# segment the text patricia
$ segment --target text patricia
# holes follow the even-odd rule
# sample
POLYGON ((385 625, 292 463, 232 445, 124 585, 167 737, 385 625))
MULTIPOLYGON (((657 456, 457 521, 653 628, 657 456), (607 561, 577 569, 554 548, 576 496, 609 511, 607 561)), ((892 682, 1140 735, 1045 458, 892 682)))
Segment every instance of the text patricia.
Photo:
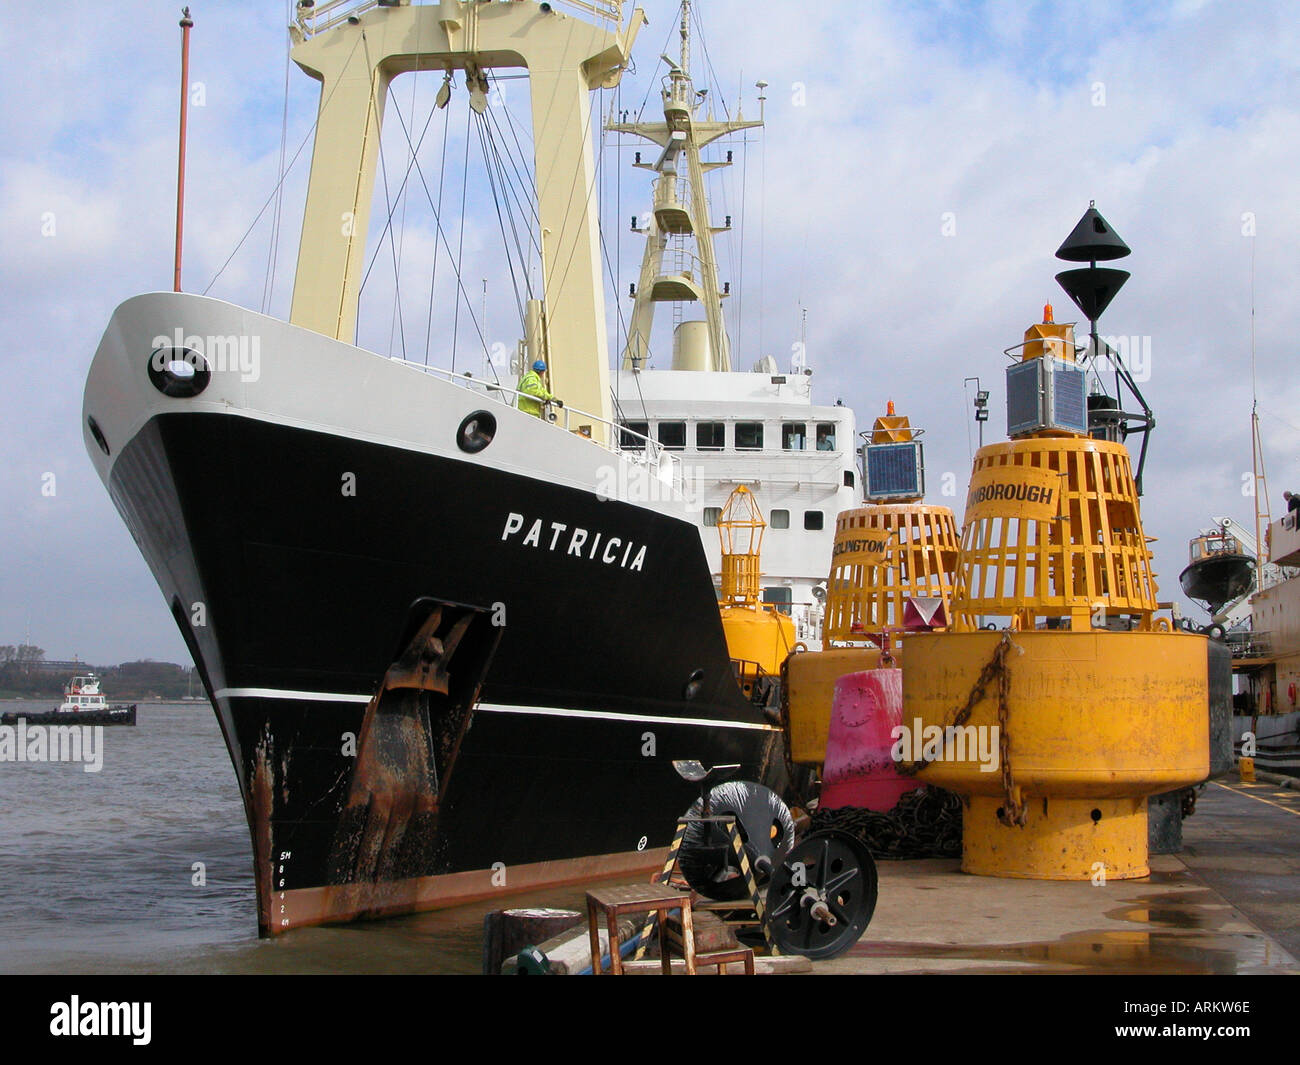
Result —
MULTIPOLYGON (((545 521, 541 518, 533 520, 519 542, 525 546, 556 552, 589 560, 597 560, 606 565, 617 565, 630 571, 642 571, 646 559, 647 547, 616 536, 609 536, 598 530, 593 531, 555 521, 545 521)), ((508 541, 523 531, 526 523, 524 515, 512 512, 508 514, 501 537, 501 541, 508 541)))

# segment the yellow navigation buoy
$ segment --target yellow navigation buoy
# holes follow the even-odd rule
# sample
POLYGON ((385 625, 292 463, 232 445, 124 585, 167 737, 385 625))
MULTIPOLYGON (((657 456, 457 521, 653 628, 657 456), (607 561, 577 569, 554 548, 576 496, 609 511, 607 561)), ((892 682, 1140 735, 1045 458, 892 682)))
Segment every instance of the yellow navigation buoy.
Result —
MULTIPOLYGON (((879 641, 886 634, 896 635, 911 627, 941 627, 946 624, 958 551, 956 524, 951 508, 923 504, 924 468, 920 429, 911 427, 907 416, 895 414, 892 400, 867 437, 863 452, 868 505, 842 512, 837 518, 825 607, 823 651, 792 656, 786 664, 786 697, 791 761, 804 765, 821 765, 825 758, 836 681, 845 674, 875 669, 880 663, 879 641)), ((892 653, 899 655, 901 642, 891 638, 892 653)))
POLYGON ((1156 620, 1156 586, 1127 450, 1122 444, 1088 437, 1085 376, 1075 364, 1072 325, 1053 323, 1050 308, 1025 334, 1021 360, 1008 370, 1008 442, 984 446, 976 454, 963 524, 952 606, 955 622, 949 632, 915 634, 906 641, 903 718, 929 741, 920 745, 918 779, 961 793, 970 802, 964 818, 963 870, 983 875, 1070 880, 1148 876, 1146 798, 1203 780, 1209 771, 1208 673, 1205 637, 1173 631, 1165 619, 1156 620))
POLYGON ((725 638, 739 681, 747 696, 756 696, 764 678, 776 678, 786 657, 795 647, 794 621, 774 605, 761 602, 761 544, 766 524, 753 492, 743 484, 733 490, 723 509, 718 522, 722 559, 720 607, 725 638))

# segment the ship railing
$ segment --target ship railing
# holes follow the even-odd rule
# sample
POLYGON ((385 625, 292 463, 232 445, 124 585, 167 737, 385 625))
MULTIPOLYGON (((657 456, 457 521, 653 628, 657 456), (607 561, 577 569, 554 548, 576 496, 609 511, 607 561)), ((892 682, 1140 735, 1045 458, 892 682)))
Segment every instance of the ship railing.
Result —
POLYGON ((822 642, 822 625, 824 614, 821 604, 813 602, 791 603, 792 609, 790 613, 795 626, 796 639, 802 642, 822 642))
POLYGON ((811 642, 820 643, 822 639, 824 608, 821 604, 814 601, 788 602, 764 601, 766 605, 791 618, 795 631, 795 639, 800 642, 811 642))
MULTIPOLYGON (((659 482, 684 495, 687 490, 682 464, 664 445, 619 423, 577 408, 544 402, 543 409, 546 419, 561 429, 586 438, 634 465, 645 467, 659 482), (597 439, 592 433, 595 426, 604 427, 604 440, 597 439)), ((391 358, 396 362, 440 378, 509 407, 518 407, 519 399, 536 400, 534 396, 498 382, 478 377, 467 371, 460 373, 399 358, 391 358)))
MULTIPOLYGON (((305 38, 317 35, 377 7, 411 6, 411 0, 320 0, 298 0, 295 7, 294 22, 305 38)), ((622 24, 623 6, 625 0, 554 0, 553 6, 565 7, 600 20, 608 20, 617 26, 622 24)))
POLYGON ((1230 631, 1225 634, 1224 640, 1233 658, 1261 658, 1270 656, 1272 648, 1272 632, 1247 630, 1245 631, 1230 631))

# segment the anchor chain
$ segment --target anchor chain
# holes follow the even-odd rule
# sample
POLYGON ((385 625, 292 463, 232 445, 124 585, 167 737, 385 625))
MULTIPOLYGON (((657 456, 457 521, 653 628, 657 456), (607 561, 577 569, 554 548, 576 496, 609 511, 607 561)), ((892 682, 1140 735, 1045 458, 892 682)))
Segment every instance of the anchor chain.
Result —
MULTIPOLYGON (((1000 674, 998 694, 999 700, 998 718, 999 722, 999 757, 1001 781, 1004 792, 1004 805, 998 810, 998 820, 1007 827, 1022 827, 1026 823, 1027 805, 1021 802, 1012 774, 1010 754, 1009 715, 1010 672, 1005 666, 1005 654, 1000 674)), ((1003 636, 1008 649, 1011 644, 1009 637, 1003 636)))
POLYGON ((941 857, 959 857, 962 852, 962 801, 956 794, 933 786, 926 786, 907 793, 889 812, 878 812, 863 808, 846 807, 832 811, 815 811, 811 818, 811 832, 833 829, 855 836, 875 858, 896 860, 941 857))
POLYGON ((1014 645, 1009 634, 1004 632, 991 658, 982 669, 962 707, 954 715, 950 724, 945 728, 939 754, 899 765, 900 772, 907 775, 915 775, 941 756, 951 734, 950 729, 962 727, 967 723, 975 706, 984 699, 991 681, 997 680, 999 735, 999 760, 1001 781, 1004 792, 1004 803, 997 816, 1002 823, 1011 827, 1024 826, 1027 815, 1027 806, 1020 800, 1012 773, 1010 756, 1009 715, 1010 672, 1007 666, 1007 657, 1014 645))

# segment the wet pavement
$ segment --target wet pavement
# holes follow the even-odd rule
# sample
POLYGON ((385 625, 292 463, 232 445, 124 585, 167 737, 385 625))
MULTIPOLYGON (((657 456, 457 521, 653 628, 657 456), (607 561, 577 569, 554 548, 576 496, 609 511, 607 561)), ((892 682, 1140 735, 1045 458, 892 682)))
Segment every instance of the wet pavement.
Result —
POLYGON ((1184 823, 1184 850, 1176 855, 1152 856, 1150 877, 1102 884, 999 879, 964 875, 957 859, 879 863, 880 885, 877 909, 864 937, 843 956, 813 965, 818 973, 936 973, 1300 974, 1300 792, 1265 783, 1243 784, 1234 781, 1208 784, 1199 792, 1196 813, 1184 823))

